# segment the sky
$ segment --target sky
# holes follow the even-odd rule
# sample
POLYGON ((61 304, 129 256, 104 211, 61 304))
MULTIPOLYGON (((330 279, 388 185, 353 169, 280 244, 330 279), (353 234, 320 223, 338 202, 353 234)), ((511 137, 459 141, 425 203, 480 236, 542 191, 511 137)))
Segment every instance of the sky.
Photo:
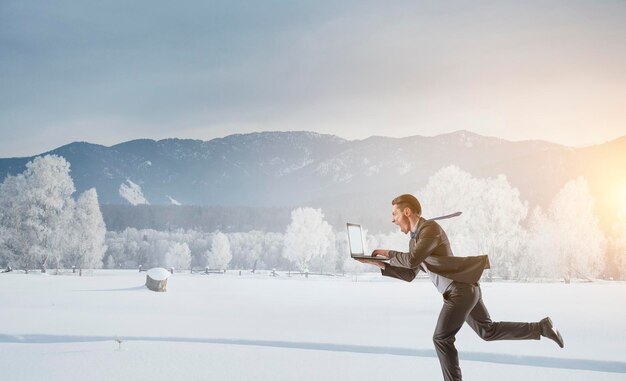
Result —
POLYGON ((511 140, 541 139, 572 146, 598 144, 626 135, 626 1, 394 1, 186 1, 55 1, 1 0, 0 5, 0 157, 31 156, 77 140, 110 145, 137 138, 161 139, 175 137, 207 140, 232 134, 259 131, 314 131, 358 140, 374 135, 398 137, 417 135, 431 136, 462 129, 511 140))

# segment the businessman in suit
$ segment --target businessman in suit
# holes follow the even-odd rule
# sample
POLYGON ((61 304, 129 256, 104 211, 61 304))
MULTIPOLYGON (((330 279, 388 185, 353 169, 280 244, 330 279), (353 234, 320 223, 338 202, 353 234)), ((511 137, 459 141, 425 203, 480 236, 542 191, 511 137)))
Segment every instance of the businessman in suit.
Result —
POLYGON ((382 256, 389 259, 388 263, 362 259, 358 261, 380 267, 382 275, 396 278, 409 282, 413 280, 418 272, 422 271, 429 275, 432 282, 443 296, 443 306, 438 319, 433 339, 445 381, 458 381, 462 380, 457 351, 454 345, 455 336, 465 322, 484 340, 516 340, 539 339, 543 336, 553 340, 563 349, 564 343, 561 335, 548 316, 538 322, 493 322, 482 300, 482 292, 478 282, 484 269, 489 268, 488 256, 462 257, 454 257, 446 233, 437 222, 421 218, 421 205, 415 197, 407 193, 395 198, 392 202, 392 222, 397 225, 403 233, 411 235, 408 253, 379 249, 373 251, 372 256, 382 256))

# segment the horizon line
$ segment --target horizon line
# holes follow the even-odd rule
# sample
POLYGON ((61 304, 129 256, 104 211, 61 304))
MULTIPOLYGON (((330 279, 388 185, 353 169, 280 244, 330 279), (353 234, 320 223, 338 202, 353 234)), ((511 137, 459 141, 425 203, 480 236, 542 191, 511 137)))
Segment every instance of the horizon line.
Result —
POLYGON ((16 156, 2 157, 2 159, 13 159, 30 158, 48 154, 54 151, 72 144, 83 143, 109 148, 126 143, 138 141, 148 141, 159 142, 169 140, 197 141, 204 142, 225 139, 236 136, 244 136, 257 134, 278 133, 298 133, 337 137, 348 142, 354 142, 363 141, 374 138, 381 138, 398 140, 416 138, 435 138, 447 135, 452 135, 462 133, 467 133, 478 136, 483 138, 496 139, 506 142, 513 143, 540 142, 552 144, 563 148, 576 149, 586 148, 613 142, 626 137, 626 135, 622 135, 615 138, 607 140, 601 143, 595 143, 583 145, 566 145, 548 140, 538 139, 532 139, 512 140, 490 135, 484 135, 465 129, 461 129, 434 135, 422 135, 418 134, 400 137, 396 137, 383 135, 371 135, 362 139, 349 139, 336 134, 325 133, 309 130, 270 130, 247 132, 238 132, 205 140, 201 139, 178 137, 171 137, 159 139, 149 138, 139 138, 122 141, 114 144, 108 145, 82 140, 76 140, 59 146, 50 150, 28 156, 16 156))

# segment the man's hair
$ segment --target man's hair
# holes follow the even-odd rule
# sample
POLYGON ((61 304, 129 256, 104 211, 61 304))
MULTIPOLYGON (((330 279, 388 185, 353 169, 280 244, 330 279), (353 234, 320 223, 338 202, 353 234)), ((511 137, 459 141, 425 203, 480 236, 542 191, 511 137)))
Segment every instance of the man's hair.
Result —
POLYGON ((414 214, 421 216, 422 208, 421 210, 421 205, 417 199, 417 198, 410 194, 404 194, 397 197, 392 200, 392 205, 396 205, 402 211, 407 207, 411 209, 414 214))

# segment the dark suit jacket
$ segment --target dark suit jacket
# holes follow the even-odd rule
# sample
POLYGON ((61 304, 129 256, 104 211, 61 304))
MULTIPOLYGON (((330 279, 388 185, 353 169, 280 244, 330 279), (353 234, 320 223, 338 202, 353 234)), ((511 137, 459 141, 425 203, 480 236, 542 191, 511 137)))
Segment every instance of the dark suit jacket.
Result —
POLYGON ((478 282, 484 269, 490 268, 488 256, 457 257, 453 256, 448 238, 445 232, 437 222, 420 218, 418 223, 415 237, 410 240, 408 253, 390 251, 390 260, 382 271, 382 275, 401 279, 408 282, 412 281, 420 270, 420 265, 425 266, 430 271, 455 281, 466 283, 473 283, 478 282))

